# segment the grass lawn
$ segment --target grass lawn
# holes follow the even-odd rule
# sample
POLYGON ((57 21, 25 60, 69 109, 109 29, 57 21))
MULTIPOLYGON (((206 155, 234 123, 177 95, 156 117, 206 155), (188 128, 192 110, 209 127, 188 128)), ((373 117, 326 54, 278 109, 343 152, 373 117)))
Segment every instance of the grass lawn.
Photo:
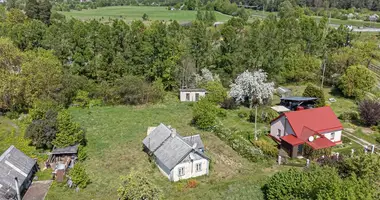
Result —
MULTIPOLYGON (((128 174, 131 169, 141 171, 160 187, 163 191, 164 199, 263 199, 263 195, 260 189, 266 178, 277 171, 289 168, 285 166, 272 166, 273 163, 267 163, 255 164, 243 158, 212 133, 199 131, 189 124, 192 116, 191 104, 175 102, 146 106, 130 106, 98 107, 87 109, 71 108, 70 110, 76 120, 87 129, 88 147, 88 158, 84 163, 92 182, 87 188, 78 192, 55 183, 51 187, 46 199, 50 200, 57 199, 63 200, 68 199, 117 199, 117 190, 120 176, 128 174), (198 177, 199 187, 192 189, 185 189, 186 182, 172 183, 167 180, 152 163, 148 162, 148 157, 142 150, 142 141, 146 134, 147 127, 157 125, 161 122, 176 128, 179 134, 183 136, 200 133, 206 149, 206 153, 212 159, 209 177, 198 177)), ((249 125, 244 123, 242 127, 249 125)))
MULTIPOLYGON (((150 20, 176 20, 180 22, 185 22, 192 21, 196 19, 196 11, 179 10, 171 11, 167 9, 167 7, 140 6, 116 6, 114 7, 102 7, 95 9, 91 9, 79 11, 59 12, 63 14, 68 17, 72 17, 77 18, 82 20, 97 19, 107 20, 110 18, 116 18, 123 19, 127 21, 137 20, 141 20, 144 13, 148 15, 150 20)), ((218 12, 215 12, 217 21, 226 21, 231 17, 227 15, 222 14, 218 12)))

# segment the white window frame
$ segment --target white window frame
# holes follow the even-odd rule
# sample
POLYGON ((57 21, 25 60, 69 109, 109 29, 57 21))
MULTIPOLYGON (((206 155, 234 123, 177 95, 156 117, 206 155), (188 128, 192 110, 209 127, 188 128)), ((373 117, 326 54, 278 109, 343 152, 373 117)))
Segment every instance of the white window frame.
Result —
POLYGON ((190 101, 190 93, 185 93, 185 95, 186 101, 190 101))
POLYGON ((202 163, 197 163, 196 166, 196 172, 198 172, 202 171, 202 163))
POLYGON ((184 167, 180 167, 179 169, 178 167, 178 176, 184 176, 185 174, 184 167))
POLYGON ((332 132, 330 135, 330 140, 333 140, 331 141, 335 140, 335 132, 332 132))

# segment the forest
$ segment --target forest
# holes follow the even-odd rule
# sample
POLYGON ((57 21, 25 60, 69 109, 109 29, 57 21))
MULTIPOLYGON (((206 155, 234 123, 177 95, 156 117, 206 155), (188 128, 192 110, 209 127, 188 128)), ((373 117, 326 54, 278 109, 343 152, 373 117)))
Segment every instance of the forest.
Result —
POLYGON ((49 99, 66 106, 72 103, 79 91, 85 91, 90 99, 99 99, 107 104, 135 104, 159 101, 161 91, 173 91, 185 87, 190 88, 195 86, 194 74, 199 74, 201 69, 205 68, 219 75, 224 86, 228 86, 235 77, 244 71, 261 69, 268 73, 268 78, 278 84, 293 82, 321 82, 322 66, 326 65, 325 76, 325 84, 331 85, 335 84, 338 76, 342 75, 349 66, 359 64, 368 65, 373 57, 371 50, 378 48, 373 43, 354 40, 357 35, 342 26, 337 29, 328 27, 326 17, 318 23, 310 17, 298 12, 295 7, 287 7, 280 12, 278 17, 270 16, 264 20, 256 20, 251 24, 240 18, 233 18, 220 28, 210 28, 204 21, 194 21, 190 27, 183 27, 175 21, 168 23, 154 21, 149 26, 140 21, 135 21, 130 24, 116 18, 107 25, 96 20, 84 21, 68 19, 57 13, 45 14, 51 4, 42 2, 25 13, 17 9, 7 10, 2 6, 0 29, 2 52, 9 52, 2 57, 1 68, 4 76, 1 91, 2 100, 1 109, 22 112, 31 107, 35 99, 49 99), (27 69, 32 69, 39 73, 29 73, 27 69), (49 83, 49 87, 45 87, 45 83, 49 83), (129 85, 134 82, 139 84, 129 85), (35 13, 29 11, 35 9, 35 13))

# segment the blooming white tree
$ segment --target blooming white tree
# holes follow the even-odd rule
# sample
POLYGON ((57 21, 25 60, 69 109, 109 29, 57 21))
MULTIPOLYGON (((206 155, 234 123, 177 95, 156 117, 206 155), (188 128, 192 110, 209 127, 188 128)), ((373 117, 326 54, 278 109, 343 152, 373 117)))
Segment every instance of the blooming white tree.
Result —
POLYGON ((272 98, 274 90, 274 82, 267 82, 267 74, 262 70, 256 71, 252 73, 247 70, 241 74, 235 79, 235 83, 230 85, 231 88, 229 94, 232 97, 239 103, 243 102, 247 100, 249 101, 251 107, 254 100, 259 104, 263 104, 264 100, 272 98))
POLYGON ((195 74, 195 81, 197 85, 201 85, 200 84, 209 82, 214 81, 220 81, 219 76, 217 74, 213 75, 212 72, 205 68, 204 68, 202 69, 201 70, 201 75, 197 74, 195 74))

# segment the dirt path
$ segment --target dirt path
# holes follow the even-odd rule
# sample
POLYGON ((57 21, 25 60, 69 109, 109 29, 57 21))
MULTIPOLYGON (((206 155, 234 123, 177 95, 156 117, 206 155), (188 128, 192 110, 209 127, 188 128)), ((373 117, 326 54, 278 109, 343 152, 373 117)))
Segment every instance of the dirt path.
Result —
MULTIPOLYGON (((370 148, 371 144, 372 146, 373 144, 369 142, 354 135, 353 134, 353 130, 351 129, 344 129, 344 135, 342 136, 345 136, 352 140, 353 141, 363 146, 363 147, 366 146, 370 148)), ((380 149, 380 146, 375 144, 374 144, 376 149, 380 149)))

